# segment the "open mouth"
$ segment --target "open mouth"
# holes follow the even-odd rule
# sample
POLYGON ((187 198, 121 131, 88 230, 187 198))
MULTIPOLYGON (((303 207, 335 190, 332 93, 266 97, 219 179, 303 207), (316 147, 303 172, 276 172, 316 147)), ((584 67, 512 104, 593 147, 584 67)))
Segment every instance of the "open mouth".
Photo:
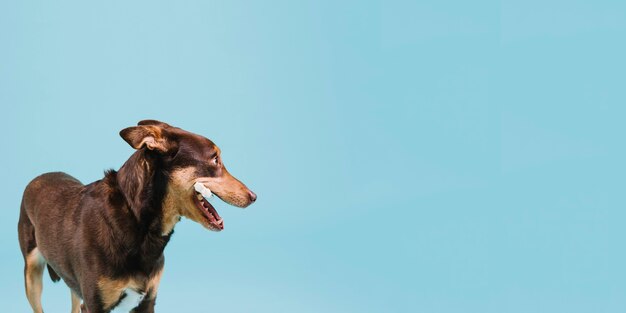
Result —
POLYGON ((214 207, 204 198, 202 194, 196 191, 193 198, 197 208, 203 213, 203 215, 207 220, 210 226, 217 230, 224 230, 224 224, 223 220, 219 215, 214 207))

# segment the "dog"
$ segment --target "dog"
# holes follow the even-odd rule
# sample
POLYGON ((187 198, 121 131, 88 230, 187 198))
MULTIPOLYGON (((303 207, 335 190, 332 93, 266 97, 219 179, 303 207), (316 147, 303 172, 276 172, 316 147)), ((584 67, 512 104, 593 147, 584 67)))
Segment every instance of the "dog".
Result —
POLYGON ((69 175, 61 172, 46 173, 35 178, 26 187, 22 198, 18 228, 19 243, 25 262, 24 274, 27 299, 35 313, 43 313, 41 301, 43 271, 46 266, 53 282, 63 280, 71 290, 72 313, 84 312, 95 313, 109 312, 114 309, 131 310, 136 313, 153 312, 158 288, 164 265, 164 249, 171 237, 178 221, 184 216, 213 231, 223 231, 224 222, 215 209, 193 185, 207 189, 229 204, 239 207, 246 207, 255 201, 258 196, 226 170, 222 161, 220 149, 209 139, 156 120, 142 120, 135 126, 120 130, 120 136, 136 150, 118 171, 107 170, 103 179, 86 185, 69 175))

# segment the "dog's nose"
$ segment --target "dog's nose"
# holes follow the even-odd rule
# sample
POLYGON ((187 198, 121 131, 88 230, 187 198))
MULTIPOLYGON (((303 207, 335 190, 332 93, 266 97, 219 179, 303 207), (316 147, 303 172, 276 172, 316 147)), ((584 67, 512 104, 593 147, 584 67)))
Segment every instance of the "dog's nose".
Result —
POLYGON ((248 192, 250 200, 252 201, 250 202, 255 202, 257 198, 257 195, 253 192, 249 190, 248 192))

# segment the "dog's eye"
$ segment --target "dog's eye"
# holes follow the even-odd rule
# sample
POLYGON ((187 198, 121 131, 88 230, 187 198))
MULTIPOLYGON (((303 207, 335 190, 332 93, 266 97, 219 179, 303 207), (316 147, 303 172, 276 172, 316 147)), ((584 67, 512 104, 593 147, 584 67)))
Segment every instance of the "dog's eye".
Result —
POLYGON ((212 160, 215 165, 219 164, 218 163, 218 156, 217 156, 212 159, 214 160, 212 160))

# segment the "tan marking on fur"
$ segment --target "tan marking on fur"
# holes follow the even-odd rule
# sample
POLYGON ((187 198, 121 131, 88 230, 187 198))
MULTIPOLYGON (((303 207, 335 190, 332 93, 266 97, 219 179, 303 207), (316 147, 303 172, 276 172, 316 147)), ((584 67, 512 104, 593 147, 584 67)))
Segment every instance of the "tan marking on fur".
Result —
POLYGON ((186 182, 193 177, 194 168, 188 167, 183 169, 177 170, 171 173, 167 191, 164 199, 163 206, 162 234, 166 235, 170 233, 178 221, 181 215, 187 216, 184 212, 190 204, 194 205, 190 197, 193 195, 190 190, 191 186, 186 186, 186 182))
POLYGON ((194 167, 187 167, 171 172, 167 193, 164 200, 163 209, 164 219, 163 217, 162 231, 164 235, 170 233, 173 228, 178 221, 178 216, 184 216, 210 229, 211 227, 206 219, 199 210, 194 203, 193 198, 195 194, 193 190, 193 185, 196 179, 194 167))
POLYGON ((195 173, 196 170, 195 167, 186 167, 181 169, 174 171, 171 176, 170 183, 173 185, 178 187, 178 189, 186 189, 191 190, 196 178, 195 173))
POLYGON ((179 201, 181 200, 174 194, 177 193, 176 189, 168 185, 165 198, 163 202, 163 207, 162 232, 163 236, 167 235, 172 232, 172 231, 179 220, 179 218, 181 215, 179 201))
POLYGON ((163 218, 162 231, 163 235, 169 234, 178 221, 179 216, 184 216, 198 223, 211 230, 215 230, 213 226, 209 223, 203 214, 196 206, 193 199, 195 193, 193 186, 196 182, 200 182, 204 184, 215 194, 223 200, 230 204, 241 207, 245 207, 251 203, 249 199, 247 187, 231 175, 224 168, 224 175, 218 178, 204 177, 196 177, 196 167, 188 167, 176 170, 171 173, 167 193, 164 200, 163 209, 163 218))
POLYGON ((224 168, 224 172, 222 177, 204 177, 197 180, 202 183, 221 199, 230 204, 240 207, 246 207, 251 203, 249 199, 247 187, 233 176, 224 168))
POLYGON ((127 285, 129 284, 130 279, 121 279, 113 280, 102 276, 98 282, 98 286, 100 291, 100 297, 104 308, 109 309, 115 304, 117 303, 127 285))
POLYGON ((133 289, 140 292, 145 292, 146 288, 146 279, 136 278, 130 278, 112 279, 105 277, 101 277, 98 282, 98 286, 100 291, 100 297, 103 304, 104 308, 108 310, 113 308, 111 307, 117 303, 124 292, 127 288, 133 289))
POLYGON ((38 248, 34 248, 26 257, 26 265, 25 276, 26 292, 28 300, 32 308, 35 313, 42 313, 43 311, 41 303, 42 287, 43 289, 42 278, 44 269, 46 263, 38 248))
POLYGON ((146 285, 147 295, 148 299, 153 299, 156 297, 158 289, 163 272, 163 268, 161 268, 156 274, 147 281, 146 285))
POLYGON ((81 311, 81 299, 71 290, 70 289, 71 295, 71 313, 80 313, 81 311))

